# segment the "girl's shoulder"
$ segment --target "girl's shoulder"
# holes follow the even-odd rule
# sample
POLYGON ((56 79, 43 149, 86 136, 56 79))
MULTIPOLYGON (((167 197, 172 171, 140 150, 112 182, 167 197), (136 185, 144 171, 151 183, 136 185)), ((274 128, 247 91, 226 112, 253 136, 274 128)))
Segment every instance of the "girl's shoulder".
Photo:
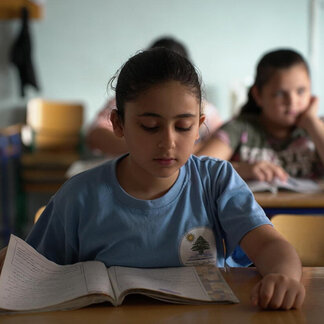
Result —
POLYGON ((201 177, 216 177, 223 172, 223 173, 227 173, 232 171, 233 167, 229 161, 216 158, 208 156, 198 156, 192 155, 188 160, 187 165, 192 177, 194 173, 201 177))
POLYGON ((240 114, 242 115, 235 116, 229 120, 223 125, 224 127, 227 126, 237 127, 238 126, 242 127, 259 128, 259 116, 254 114, 240 114))
POLYGON ((94 192, 99 190, 103 187, 107 187, 110 182, 114 179, 115 175, 115 170, 116 160, 110 160, 92 168, 77 174, 68 179, 62 186, 58 192, 58 194, 63 195, 81 195, 88 192, 92 191, 94 192))

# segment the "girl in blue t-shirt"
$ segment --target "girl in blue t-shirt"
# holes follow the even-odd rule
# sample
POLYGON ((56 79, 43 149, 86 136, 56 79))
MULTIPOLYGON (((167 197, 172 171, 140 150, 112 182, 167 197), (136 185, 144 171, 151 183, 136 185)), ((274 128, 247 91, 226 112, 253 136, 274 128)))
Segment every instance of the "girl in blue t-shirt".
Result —
MULTIPOLYGON (((27 241, 39 251, 54 261, 65 263, 96 259, 101 260, 107 265, 125 265, 143 267, 186 265, 199 259, 202 263, 206 258, 220 264, 219 254, 225 260, 224 252, 219 243, 225 240, 228 251, 232 251, 238 243, 257 267, 262 276, 251 292, 251 304, 270 309, 288 309, 301 307, 306 292, 300 281, 302 270, 300 260, 293 247, 272 227, 247 186, 227 162, 205 157, 201 158, 190 155, 199 136, 199 127, 205 121, 201 109, 201 88, 199 78, 192 64, 186 58, 166 49, 159 48, 142 52, 129 59, 119 72, 116 87, 116 101, 117 109, 112 112, 111 119, 116 136, 125 138, 129 153, 117 159, 76 176, 67 181, 51 200, 28 236, 27 241)), ((3 261, 5 249, 0 253, 3 261)))

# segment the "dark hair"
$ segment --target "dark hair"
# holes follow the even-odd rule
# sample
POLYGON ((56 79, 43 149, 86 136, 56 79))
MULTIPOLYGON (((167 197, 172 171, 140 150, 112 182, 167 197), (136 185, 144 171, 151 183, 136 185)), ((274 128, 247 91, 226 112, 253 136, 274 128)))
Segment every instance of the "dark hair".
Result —
POLYGON ((183 44, 179 41, 171 37, 161 37, 153 42, 149 47, 150 49, 160 47, 166 48, 173 51, 186 58, 189 59, 189 56, 188 51, 184 44, 183 44))
MULTIPOLYGON (((144 91, 157 84, 169 81, 177 81, 188 88, 195 96, 201 107, 201 88, 200 79, 196 70, 189 60, 173 51, 160 47, 141 52, 130 58, 122 67, 119 73, 116 88, 116 105, 119 116, 124 122, 124 111, 125 103, 136 99, 144 91)), ((117 75, 109 82, 112 82, 117 76, 117 75)))
POLYGON ((262 57, 257 66, 255 79, 254 84, 249 90, 248 95, 248 100, 246 104, 241 108, 240 114, 248 114, 246 113, 261 114, 261 107, 259 107, 253 97, 252 92, 252 87, 255 86, 260 92, 263 87, 272 77, 274 73, 281 69, 286 69, 299 64, 303 65, 309 75, 309 69, 306 61, 301 54, 293 50, 287 49, 280 49, 273 51, 269 52, 262 57))

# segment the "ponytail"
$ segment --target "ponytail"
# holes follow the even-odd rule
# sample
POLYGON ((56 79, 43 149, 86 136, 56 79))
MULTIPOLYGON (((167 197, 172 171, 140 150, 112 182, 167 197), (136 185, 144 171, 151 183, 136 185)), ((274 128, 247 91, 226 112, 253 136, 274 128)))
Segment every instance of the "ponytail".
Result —
POLYGON ((247 102, 243 105, 240 111, 239 115, 248 114, 256 114, 256 115, 260 114, 262 110, 260 106, 258 106, 252 94, 252 87, 254 86, 251 86, 248 92, 248 98, 247 102))

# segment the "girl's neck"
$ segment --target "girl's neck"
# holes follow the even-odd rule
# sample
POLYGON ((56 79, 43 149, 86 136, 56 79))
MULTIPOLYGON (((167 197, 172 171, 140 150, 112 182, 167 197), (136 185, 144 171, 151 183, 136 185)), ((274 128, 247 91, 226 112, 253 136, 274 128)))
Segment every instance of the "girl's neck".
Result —
POLYGON ((289 127, 285 127, 277 124, 271 123, 267 120, 261 115, 260 117, 260 121, 262 126, 268 134, 277 139, 286 139, 291 133, 292 129, 289 127))
POLYGON ((156 199, 164 195, 172 186, 178 178, 179 170, 175 175, 171 177, 164 178, 160 177, 155 177, 147 173, 142 169, 137 168, 133 165, 129 155, 121 160, 119 162, 117 166, 117 178, 121 187, 130 195, 138 199, 145 200, 151 200, 156 199))

